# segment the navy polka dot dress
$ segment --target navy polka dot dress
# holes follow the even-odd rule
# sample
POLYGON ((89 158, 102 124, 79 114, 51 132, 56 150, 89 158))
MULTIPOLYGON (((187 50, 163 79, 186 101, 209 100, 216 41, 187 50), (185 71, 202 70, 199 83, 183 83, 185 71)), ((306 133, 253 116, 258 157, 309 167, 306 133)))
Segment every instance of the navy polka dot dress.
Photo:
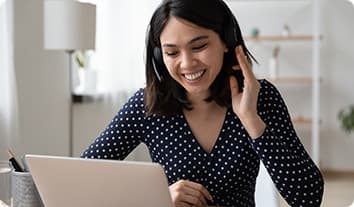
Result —
POLYGON ((264 133, 259 138, 252 140, 238 118, 232 110, 228 109, 226 117, 214 147, 210 153, 204 151, 194 136, 183 114, 172 116, 160 116, 154 115, 146 117, 144 108, 143 93, 142 88, 132 97, 116 115, 108 126, 100 135, 83 153, 81 157, 99 159, 124 159, 139 143, 145 143, 149 150, 152 160, 162 165, 170 185, 181 179, 185 179, 199 183, 206 187, 212 195, 214 200, 209 205, 248 207, 256 206, 254 197, 256 180, 258 174, 260 161, 263 162, 278 190, 290 206, 296 206, 313 207, 320 206, 323 193, 323 180, 320 172, 305 150, 295 132, 286 106, 280 94, 272 84, 265 80, 260 80, 261 86, 258 101, 258 113, 267 125, 264 133))

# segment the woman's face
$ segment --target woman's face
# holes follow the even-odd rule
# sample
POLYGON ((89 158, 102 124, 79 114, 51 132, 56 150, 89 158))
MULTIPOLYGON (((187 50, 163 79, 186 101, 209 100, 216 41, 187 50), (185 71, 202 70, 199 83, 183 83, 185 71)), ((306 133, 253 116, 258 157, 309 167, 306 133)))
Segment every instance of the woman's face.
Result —
POLYGON ((223 63, 224 53, 228 50, 217 33, 213 31, 196 25, 190 22, 180 18, 171 17, 167 23, 160 36, 160 40, 161 44, 164 62, 172 78, 184 87, 188 96, 200 96, 207 97, 209 94, 209 88, 219 73, 223 63))

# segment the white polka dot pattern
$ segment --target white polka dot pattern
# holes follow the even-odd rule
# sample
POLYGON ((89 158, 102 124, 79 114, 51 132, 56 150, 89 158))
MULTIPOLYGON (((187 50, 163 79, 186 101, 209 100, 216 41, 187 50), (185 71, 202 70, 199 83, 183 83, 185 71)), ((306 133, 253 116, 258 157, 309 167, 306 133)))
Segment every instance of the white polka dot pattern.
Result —
POLYGON ((323 192, 323 180, 320 172, 307 153, 297 136, 292 125, 286 106, 277 89, 266 80, 260 80, 261 86, 258 103, 259 114, 267 125, 264 135, 255 140, 251 139, 232 109, 228 109, 224 123, 214 147, 210 153, 203 150, 193 135, 183 114, 174 116, 145 116, 143 97, 143 90, 141 89, 129 100, 100 135, 83 153, 81 157, 100 159, 123 159, 141 142, 147 144, 153 162, 160 163, 164 169, 170 184, 182 179, 186 179, 203 184, 213 196, 214 200, 208 204, 212 205, 246 207, 255 206, 254 195, 256 178, 258 173, 260 160, 264 163, 278 190, 290 206, 320 206, 323 192))

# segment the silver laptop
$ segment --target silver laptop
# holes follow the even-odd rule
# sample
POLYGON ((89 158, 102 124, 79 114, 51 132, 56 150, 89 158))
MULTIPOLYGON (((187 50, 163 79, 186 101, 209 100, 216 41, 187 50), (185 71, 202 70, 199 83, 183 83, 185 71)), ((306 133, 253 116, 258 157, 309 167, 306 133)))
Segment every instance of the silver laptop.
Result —
POLYGON ((126 161, 100 160, 74 158, 53 156, 33 155, 26 155, 26 161, 35 183, 46 207, 95 207, 99 206, 106 207, 172 207, 172 203, 168 187, 167 179, 161 166, 155 163, 136 162, 126 161))

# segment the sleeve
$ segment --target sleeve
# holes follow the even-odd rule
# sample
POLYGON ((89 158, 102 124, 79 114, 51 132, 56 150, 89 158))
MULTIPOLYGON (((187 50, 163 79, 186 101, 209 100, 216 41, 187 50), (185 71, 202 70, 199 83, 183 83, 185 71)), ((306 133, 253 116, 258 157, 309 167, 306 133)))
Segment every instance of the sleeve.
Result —
POLYGON ((266 124, 265 132, 258 138, 254 140, 249 139, 253 148, 265 166, 279 192, 290 206, 310 206, 315 207, 321 205, 324 187, 324 182, 321 173, 305 149, 298 137, 293 127, 289 113, 284 101, 279 92, 272 84, 265 80, 261 80, 261 88, 258 100, 258 112, 263 120, 266 124))
POLYGON ((144 132, 144 126, 145 114, 143 100, 143 90, 141 89, 133 95, 123 107, 119 111, 108 125, 94 141, 92 144, 87 147, 85 151, 81 154, 80 158, 105 159, 110 159, 121 160, 125 158, 135 147, 139 145, 142 139, 144 132))

